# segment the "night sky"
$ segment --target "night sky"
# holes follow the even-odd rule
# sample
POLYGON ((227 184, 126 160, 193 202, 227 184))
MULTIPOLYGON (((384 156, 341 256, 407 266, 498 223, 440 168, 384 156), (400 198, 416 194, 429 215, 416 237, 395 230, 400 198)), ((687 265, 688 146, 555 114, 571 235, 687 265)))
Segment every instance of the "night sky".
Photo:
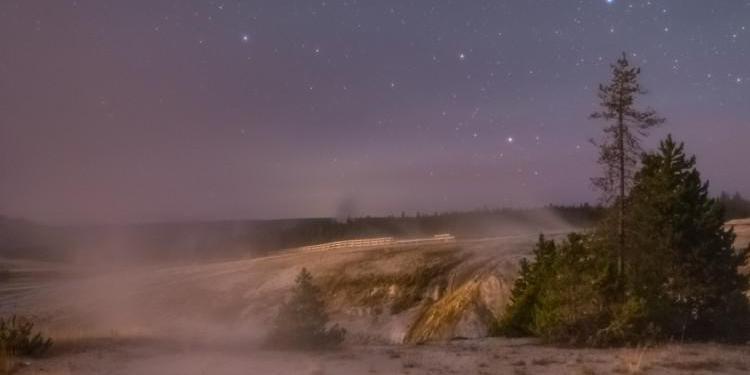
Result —
POLYGON ((609 78, 609 66, 623 51, 643 69, 642 82, 649 91, 640 105, 653 107, 669 121, 645 142, 648 148, 669 131, 685 142, 715 191, 750 192, 750 0, 689 0, 337 1, 209 1, 1 0, 0 5, 0 213, 50 222, 119 222, 123 221, 299 217, 406 213, 597 201, 588 179, 597 173, 596 151, 588 139, 601 137, 602 124, 587 118, 597 105, 596 86, 609 78))

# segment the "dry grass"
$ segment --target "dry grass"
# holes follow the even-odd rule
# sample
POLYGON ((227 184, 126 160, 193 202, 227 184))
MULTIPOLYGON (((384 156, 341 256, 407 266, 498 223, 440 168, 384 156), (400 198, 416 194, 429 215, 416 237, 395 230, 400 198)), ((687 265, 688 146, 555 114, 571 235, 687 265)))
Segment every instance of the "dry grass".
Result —
POLYGON ((665 350, 662 354, 658 365, 664 368, 676 370, 680 373, 706 372, 708 373, 731 372, 735 371, 746 372, 750 369, 750 361, 747 356, 748 352, 746 347, 727 347, 716 345, 706 345, 702 347, 690 347, 677 349, 673 347, 665 350))
POLYGON ((647 364, 645 360, 649 352, 649 348, 645 346, 637 346, 639 347, 624 350, 618 357, 620 361, 619 365, 615 367, 615 372, 629 374, 641 374, 645 372, 647 368, 647 364))
POLYGON ((682 372, 690 372, 701 371, 716 372, 720 371, 724 367, 722 363, 717 359, 713 358, 705 358, 707 359, 692 360, 668 362, 660 364, 664 367, 680 370, 682 372))

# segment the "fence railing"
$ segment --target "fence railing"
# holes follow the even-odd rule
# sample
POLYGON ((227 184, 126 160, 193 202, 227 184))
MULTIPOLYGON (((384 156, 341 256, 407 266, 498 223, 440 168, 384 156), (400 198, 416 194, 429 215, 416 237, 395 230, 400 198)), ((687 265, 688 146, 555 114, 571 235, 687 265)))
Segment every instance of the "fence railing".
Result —
POLYGON ((450 234, 440 234, 427 238, 397 240, 392 237, 385 237, 364 239, 346 240, 332 242, 321 244, 305 246, 298 249, 304 251, 324 250, 342 248, 371 247, 380 246, 395 245, 437 243, 450 242, 455 242, 455 237, 450 234))

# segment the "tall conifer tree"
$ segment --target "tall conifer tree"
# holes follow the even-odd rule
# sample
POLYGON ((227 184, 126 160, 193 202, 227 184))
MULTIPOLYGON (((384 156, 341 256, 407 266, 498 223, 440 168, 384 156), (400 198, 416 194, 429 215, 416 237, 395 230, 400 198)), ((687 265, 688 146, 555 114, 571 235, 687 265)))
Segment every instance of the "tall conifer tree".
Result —
POLYGON ((636 108, 636 98, 645 93, 639 82, 640 68, 631 65, 624 52, 622 56, 612 67, 612 77, 610 82, 599 86, 598 94, 601 110, 591 114, 591 118, 604 120, 606 123, 604 140, 596 145, 599 147, 599 162, 604 170, 604 175, 593 179, 594 185, 603 191, 606 202, 617 204, 617 270, 618 276, 622 275, 626 242, 626 195, 632 183, 633 176, 641 150, 639 138, 646 135, 649 129, 662 124, 665 120, 657 115, 653 109, 640 110, 636 108))

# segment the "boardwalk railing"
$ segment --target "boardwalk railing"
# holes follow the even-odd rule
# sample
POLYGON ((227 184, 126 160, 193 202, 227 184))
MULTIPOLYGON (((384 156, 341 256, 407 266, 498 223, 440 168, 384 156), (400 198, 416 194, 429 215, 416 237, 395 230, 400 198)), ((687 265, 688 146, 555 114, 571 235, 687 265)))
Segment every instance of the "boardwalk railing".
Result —
POLYGON ((429 238, 412 239, 404 240, 396 240, 392 237, 385 237, 364 239, 346 240, 314 245, 306 246, 299 248, 300 250, 304 251, 327 250, 341 248, 371 247, 378 246, 413 244, 442 243, 455 241, 455 237, 450 234, 439 234, 429 238))

